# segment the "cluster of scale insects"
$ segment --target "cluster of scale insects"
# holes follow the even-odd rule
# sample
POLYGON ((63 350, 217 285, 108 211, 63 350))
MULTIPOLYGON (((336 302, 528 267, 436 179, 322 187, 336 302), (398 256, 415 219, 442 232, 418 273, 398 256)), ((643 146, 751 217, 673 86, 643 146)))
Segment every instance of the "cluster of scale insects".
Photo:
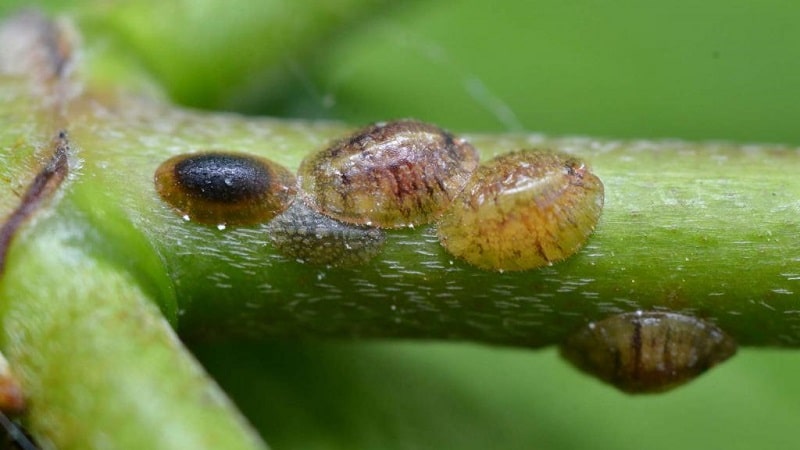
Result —
MULTIPOLYGON (((401 120, 371 125, 303 159, 296 177, 277 163, 253 155, 225 152, 190 153, 170 158, 157 169, 154 180, 159 196, 187 220, 220 227, 265 224, 272 245, 284 256, 310 264, 350 267, 366 263, 381 252, 387 230, 435 224, 441 245, 453 256, 479 269, 499 272, 532 270, 561 261, 576 253, 594 231, 604 206, 604 185, 581 160, 567 154, 538 150, 517 150, 480 164, 477 150, 466 141, 436 126, 413 120, 401 120)), ((589 325, 573 334, 562 346, 562 355, 576 366, 628 392, 664 391, 692 378, 735 353, 733 340, 713 325, 694 317, 662 312, 637 312, 617 315, 589 325)))
POLYGON ((225 152, 210 152, 179 155, 164 162, 156 171, 155 182, 159 195, 187 219, 208 225, 233 226, 266 223, 274 246, 285 256, 312 264, 339 265, 343 262, 365 263, 379 252, 385 230, 436 223, 440 242, 451 254, 483 270, 514 271, 533 269, 565 259, 579 250, 596 227, 603 207, 603 184, 582 162, 568 155, 528 149, 503 155, 479 166, 479 154, 471 144, 433 125, 409 119, 371 125, 302 160, 296 179, 285 167, 257 156, 225 152), (344 259, 346 253, 358 255, 344 259))

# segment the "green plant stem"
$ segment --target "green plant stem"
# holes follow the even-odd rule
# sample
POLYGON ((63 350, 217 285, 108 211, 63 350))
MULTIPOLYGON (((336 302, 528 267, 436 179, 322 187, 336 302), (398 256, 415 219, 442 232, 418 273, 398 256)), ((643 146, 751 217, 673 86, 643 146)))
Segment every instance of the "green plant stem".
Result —
POLYGON ((341 125, 245 118, 232 115, 201 114, 146 102, 101 98, 107 105, 100 109, 97 98, 75 105, 71 135, 84 160, 83 175, 75 185, 76 206, 90 216, 94 200, 102 196, 122 209, 130 225, 138 229, 157 251, 174 286, 178 307, 182 309, 179 328, 187 336, 307 336, 463 339, 537 347, 559 343, 582 324, 619 312, 646 308, 678 311, 714 321, 744 345, 796 346, 800 341, 796 303, 800 285, 800 244, 797 240, 800 184, 792 169, 800 164, 800 151, 777 146, 674 142, 619 142, 585 138, 548 138, 536 135, 468 136, 485 159, 514 149, 534 147, 565 151, 582 156, 606 185, 606 203, 601 221, 585 248, 568 260, 544 269, 513 273, 479 271, 449 255, 438 243, 434 225, 389 232, 383 252, 363 268, 345 269, 303 264, 275 253, 264 226, 223 229, 186 221, 158 198, 151 179, 157 166, 173 154, 211 149, 238 151, 266 156, 295 170, 304 156, 347 134, 350 128, 341 125))
POLYGON ((24 388, 31 409, 26 423, 44 448, 75 449, 99 448, 198 449, 256 449, 264 447, 221 392, 183 348, 144 290, 126 272, 115 266, 86 253, 86 226, 65 220, 63 215, 48 214, 23 236, 9 257, 10 264, 0 288, 2 310, 3 348, 24 388))
POLYGON ((59 99, 58 117, 47 109, 49 98, 37 98, 22 76, 0 77, 3 116, 10 125, 0 132, 4 172, 12 187, 0 194, 0 208, 7 214, 46 156, 49 141, 63 128, 69 133, 71 176, 19 234, 9 253, 0 292, 3 347, 31 402, 30 428, 45 447, 65 448, 258 448, 263 446, 176 340, 165 317, 187 338, 297 336, 459 339, 535 347, 557 344, 584 323, 624 311, 659 308, 711 319, 743 345, 797 346, 800 342, 800 243, 798 239, 800 151, 792 148, 676 142, 620 142, 578 138, 548 138, 536 135, 467 136, 486 158, 519 148, 546 148, 581 155, 606 185, 606 207, 595 234, 577 255, 546 269, 515 273, 483 272, 450 256, 438 243, 433 225, 388 232, 384 250, 366 266, 350 269, 307 265, 276 253, 263 226, 219 229, 182 220, 154 191, 153 174, 160 163, 175 154, 213 149, 259 154, 295 170, 304 156, 349 133, 350 127, 340 124, 274 120, 187 111, 166 104, 91 87, 59 99))

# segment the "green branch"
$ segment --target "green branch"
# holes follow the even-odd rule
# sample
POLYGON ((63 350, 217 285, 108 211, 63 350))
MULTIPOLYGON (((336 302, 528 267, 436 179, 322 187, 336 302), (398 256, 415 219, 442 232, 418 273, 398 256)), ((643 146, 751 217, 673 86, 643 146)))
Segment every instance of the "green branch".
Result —
POLYGON ((602 219, 586 247, 568 260, 543 269, 514 273, 480 271, 448 254, 437 241, 434 225, 386 232, 386 242, 376 257, 361 267, 341 268, 304 264, 282 254, 271 244, 267 225, 222 229, 186 221, 158 197, 152 182, 156 167, 173 155, 204 150, 225 150, 261 155, 295 170, 305 156, 348 134, 350 128, 340 124, 274 120, 187 111, 157 101, 91 88, 70 99, 55 119, 21 74, 4 74, 0 80, 3 112, 13 126, 0 131, 0 147, 11 188, 0 193, 0 205, 6 214, 18 204, 19 194, 40 168, 47 145, 62 127, 69 131, 71 176, 15 237, 0 288, 3 347, 31 402, 30 428, 43 444, 66 448, 88 448, 112 438, 118 447, 179 448, 257 448, 261 445, 182 348, 151 302, 188 338, 292 336, 436 338, 539 347, 560 343, 586 323, 625 311, 666 310, 712 320, 741 345, 797 346, 800 341, 800 244, 797 240, 800 184, 794 170, 800 163, 800 151, 790 148, 678 142, 614 142, 583 138, 549 138, 536 135, 467 135, 484 160, 518 148, 546 148, 575 154, 586 160, 605 185, 606 199, 602 219))
POLYGON ((267 225, 224 229, 185 221, 158 197, 153 187, 152 175, 159 164, 174 154, 209 149, 227 150, 262 155, 295 170, 305 155, 348 133, 344 126, 201 114, 166 108, 156 104, 128 102, 120 114, 91 116, 78 109, 71 136, 82 152, 84 174, 74 187, 80 208, 90 214, 98 192, 123 208, 131 223, 152 242, 175 286, 178 304, 184 311, 179 327, 185 335, 307 335, 380 337, 453 338, 531 346, 556 345, 582 324, 624 311, 663 309, 711 319, 743 345, 795 346, 799 343, 797 305, 800 244, 796 239, 800 184, 792 171, 800 161, 800 151, 788 148, 669 142, 610 142, 578 138, 551 139, 538 136, 469 136, 485 160, 496 154, 531 147, 568 151, 585 159, 606 185, 606 203, 600 223, 584 249, 570 259, 547 268, 516 273, 497 273, 478 270, 448 254, 439 244, 434 225, 389 232, 381 253, 365 266, 350 269, 302 264, 280 254, 270 245, 267 225))
POLYGON ((265 447, 232 408, 228 400, 182 347, 169 326, 149 300, 145 290, 120 268, 86 253, 88 233, 84 223, 75 223, 54 215, 39 221, 14 248, 0 291, 2 302, 3 347, 24 387, 30 406, 28 426, 45 448, 139 448, 162 449, 195 448, 256 449, 265 447))

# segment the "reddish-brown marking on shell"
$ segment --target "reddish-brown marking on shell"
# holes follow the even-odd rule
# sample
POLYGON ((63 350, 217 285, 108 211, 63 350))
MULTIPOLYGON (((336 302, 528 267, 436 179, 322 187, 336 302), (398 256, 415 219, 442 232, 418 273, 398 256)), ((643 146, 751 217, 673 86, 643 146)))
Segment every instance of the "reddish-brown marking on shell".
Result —
POLYGON ((468 184, 438 224, 439 240, 449 252, 482 269, 503 271, 524 270, 540 267, 569 257, 582 247, 597 224, 603 207, 604 197, 603 184, 582 162, 572 156, 549 152, 526 150, 501 155, 478 168, 468 184))
POLYGON ((215 225, 246 225, 266 222, 282 212, 290 205, 296 194, 296 179, 287 169, 267 159, 245 154, 222 152, 210 152, 178 155, 164 162, 156 171, 154 176, 156 189, 161 198, 177 210, 180 214, 200 223, 215 225))
POLYGON ((357 132, 351 137, 306 158, 301 164, 298 177, 307 203, 313 208, 333 218, 348 223, 386 228, 394 228, 424 224, 437 219, 450 204, 453 198, 461 191, 478 164, 478 154, 471 145, 433 125, 411 120, 401 120, 369 126, 357 132))
POLYGON ((561 347, 562 355, 580 369, 629 393, 645 393, 666 391, 693 379, 715 365, 726 360, 736 352, 736 342, 713 324, 694 317, 674 313, 660 312, 635 312, 616 315, 588 325, 567 339, 561 347))

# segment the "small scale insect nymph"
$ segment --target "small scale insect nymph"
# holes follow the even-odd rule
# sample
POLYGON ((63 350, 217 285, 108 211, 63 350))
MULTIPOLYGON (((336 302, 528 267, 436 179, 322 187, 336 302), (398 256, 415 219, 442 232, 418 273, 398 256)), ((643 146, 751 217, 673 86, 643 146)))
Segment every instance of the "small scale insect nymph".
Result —
POLYGON ((267 225, 267 233, 272 244, 280 253, 289 258, 305 263, 335 267, 354 267, 369 261, 381 250, 385 239, 385 234, 381 229, 348 224, 334 220, 310 208, 301 201, 296 201, 285 212, 278 216, 267 225))
POLYGON ((266 222, 285 210, 294 199, 296 191, 296 178, 285 168, 267 159, 245 154, 222 152, 203 153, 178 155, 161 164, 155 174, 155 187, 161 198, 189 220, 212 225, 248 225, 266 222))

